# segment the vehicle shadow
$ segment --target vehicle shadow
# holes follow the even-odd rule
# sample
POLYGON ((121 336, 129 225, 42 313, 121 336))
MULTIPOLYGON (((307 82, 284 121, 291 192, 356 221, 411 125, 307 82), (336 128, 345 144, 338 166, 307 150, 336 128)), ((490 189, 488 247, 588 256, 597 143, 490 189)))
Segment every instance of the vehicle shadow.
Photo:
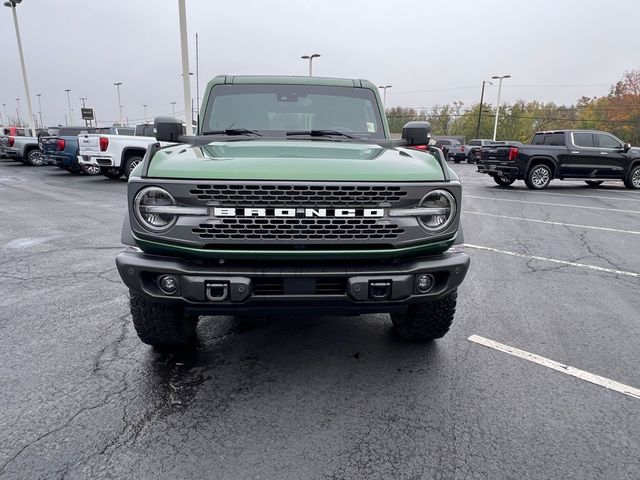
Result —
POLYGON ((194 399, 198 399, 193 408, 211 409, 210 405, 217 405, 218 410, 234 401, 258 397, 289 396, 294 391, 313 402, 316 395, 332 397, 347 395, 377 395, 394 385, 393 389, 400 385, 414 385, 415 376, 420 375, 420 383, 427 385, 442 374, 443 367, 451 363, 446 351, 435 342, 421 343, 402 341, 391 332, 390 321, 386 315, 370 315, 363 317, 341 317, 329 316, 283 317, 240 321, 229 317, 204 317, 199 328, 199 339, 191 349, 160 351, 150 348, 143 368, 148 373, 146 391, 154 393, 156 407, 168 413, 189 408, 194 399))

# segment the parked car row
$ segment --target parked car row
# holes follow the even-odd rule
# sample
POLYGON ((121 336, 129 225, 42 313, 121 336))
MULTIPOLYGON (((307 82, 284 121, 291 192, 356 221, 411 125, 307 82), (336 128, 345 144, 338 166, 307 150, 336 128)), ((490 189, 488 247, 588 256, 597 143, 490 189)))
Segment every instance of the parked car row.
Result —
POLYGON ((569 180, 582 180, 592 187, 599 187, 604 181, 614 180, 623 181, 625 186, 630 189, 640 189, 640 149, 634 148, 608 132, 588 130, 558 130, 535 133, 530 144, 524 145, 518 142, 506 142, 499 144, 482 146, 478 172, 490 175, 499 186, 509 186, 518 180, 523 180, 528 188, 538 190, 547 189, 552 179, 569 180))
POLYGON ((143 158, 149 145, 156 142, 153 125, 143 124, 136 127, 105 127, 67 126, 36 130, 36 137, 31 136, 30 130, 20 127, 5 127, 0 136, 0 158, 9 158, 32 166, 53 165, 72 173, 92 175, 103 174, 109 178, 116 179, 124 175, 127 179, 131 172, 143 158))

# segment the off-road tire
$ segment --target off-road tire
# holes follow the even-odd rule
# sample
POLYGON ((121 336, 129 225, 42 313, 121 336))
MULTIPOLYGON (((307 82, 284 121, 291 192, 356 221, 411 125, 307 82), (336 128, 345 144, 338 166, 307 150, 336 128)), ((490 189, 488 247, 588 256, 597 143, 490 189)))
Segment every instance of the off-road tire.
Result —
POLYGON ((139 156, 130 156, 124 163, 124 169, 123 167, 125 177, 128 179, 132 171, 135 167, 136 166, 143 161, 143 158, 139 156))
POLYGON ((159 348, 182 347, 194 342, 198 318, 186 315, 183 309, 179 307, 151 302, 136 292, 130 290, 130 308, 135 329, 142 342, 159 348))
POLYGON ((632 168, 627 176, 624 180, 624 184, 626 188, 631 189, 640 189, 640 165, 637 165, 632 168))
POLYGON ((41 149, 31 149, 27 155, 26 162, 28 165, 35 166, 41 166, 44 164, 44 160, 41 149))
POLYGON ((392 313, 391 318, 395 331, 399 337, 405 340, 420 341, 425 341, 432 340, 443 337, 449 330, 454 318, 457 300, 457 291, 454 291, 447 296, 441 299, 429 303, 410 305, 406 311, 392 313))
POLYGON ((548 165, 544 164, 534 164, 529 170, 525 178, 525 184, 529 189, 540 190, 546 189, 549 185, 551 181, 552 177, 552 170, 548 165))
POLYGON ((453 157, 454 163, 458 164, 461 163, 461 159, 460 161, 459 157, 453 157))
POLYGON ((603 182, 604 181, 600 181, 588 180, 584 182, 590 187, 595 187, 593 188, 600 186, 603 182))
POLYGON ((102 175, 110 179, 115 180, 119 179, 123 174, 122 170, 120 168, 114 167, 101 167, 101 171, 102 175))
POLYGON ((516 180, 515 178, 495 175, 494 174, 493 178, 496 184, 503 187, 507 187, 513 184, 516 180))

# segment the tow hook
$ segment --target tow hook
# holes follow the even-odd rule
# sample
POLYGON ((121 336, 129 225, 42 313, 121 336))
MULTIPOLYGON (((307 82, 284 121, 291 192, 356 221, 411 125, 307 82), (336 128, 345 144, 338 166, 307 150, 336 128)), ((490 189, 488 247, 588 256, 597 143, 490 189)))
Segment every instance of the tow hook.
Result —
POLYGON ((371 281, 369 284, 369 295, 371 299, 376 300, 384 300, 390 298, 391 292, 391 281, 371 281))
POLYGON ((220 302, 226 300, 228 296, 229 290, 229 284, 227 283, 212 282, 205 285, 205 293, 206 297, 209 301, 216 302, 220 302))

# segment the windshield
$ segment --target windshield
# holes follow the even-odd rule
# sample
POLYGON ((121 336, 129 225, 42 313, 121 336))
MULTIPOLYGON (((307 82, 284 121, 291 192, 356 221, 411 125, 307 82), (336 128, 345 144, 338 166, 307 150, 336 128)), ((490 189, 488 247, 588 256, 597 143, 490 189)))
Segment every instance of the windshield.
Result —
POLYGON ((382 139, 386 139, 376 98, 372 90, 363 88, 304 85, 234 85, 215 85, 205 111, 202 132, 217 132, 235 128, 254 130, 265 136, 285 136, 287 132, 330 130, 347 133, 353 137, 382 139))

